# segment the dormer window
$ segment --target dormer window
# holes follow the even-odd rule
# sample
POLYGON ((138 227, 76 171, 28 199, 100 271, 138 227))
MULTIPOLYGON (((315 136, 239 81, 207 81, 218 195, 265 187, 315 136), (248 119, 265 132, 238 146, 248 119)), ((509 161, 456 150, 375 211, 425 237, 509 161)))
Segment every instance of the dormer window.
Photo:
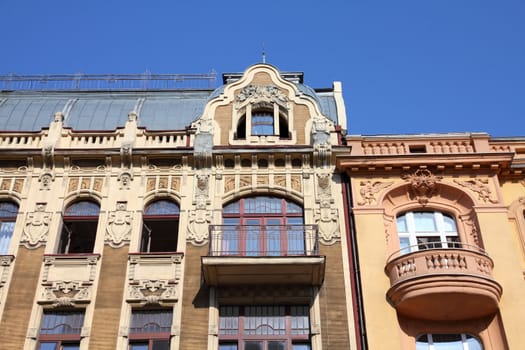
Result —
POLYGON ((233 125, 234 129, 232 141, 241 140, 245 140, 251 143, 270 143, 294 139, 290 132, 291 117, 288 103, 288 98, 274 85, 262 86, 249 85, 241 90, 237 97, 235 115, 233 119, 233 125))

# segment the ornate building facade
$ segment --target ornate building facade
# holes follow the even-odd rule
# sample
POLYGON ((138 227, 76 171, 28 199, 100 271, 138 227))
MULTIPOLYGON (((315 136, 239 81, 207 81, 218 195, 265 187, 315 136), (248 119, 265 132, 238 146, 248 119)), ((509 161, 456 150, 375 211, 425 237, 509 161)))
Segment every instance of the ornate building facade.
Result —
POLYGON ((461 134, 346 136, 346 115, 340 82, 321 90, 304 85, 302 72, 281 72, 268 64, 256 64, 241 73, 225 73, 221 87, 180 87, 178 83, 197 80, 203 76, 130 76, 5 78, 0 83, 0 344, 7 349, 48 350, 164 350, 168 349, 247 350, 397 349, 402 350, 494 350, 517 349, 525 342, 521 324, 525 308, 525 138, 492 138, 483 133, 461 134))
POLYGON ((34 82, 39 89, 9 88, 5 82, 0 97, 0 260, 0 342, 6 349, 157 349, 282 349, 290 350, 349 349, 357 346, 341 179, 335 171, 335 154, 344 151, 342 130, 346 129, 346 118, 340 83, 334 83, 332 88, 315 90, 303 84, 303 73, 281 73, 271 65, 259 64, 250 67, 242 74, 224 74, 224 85, 217 89, 162 87, 148 88, 149 80, 139 80, 139 87, 128 89, 112 76, 97 89, 78 79, 75 87, 50 88, 42 78, 34 82))
POLYGON ((363 306, 360 318, 368 349, 453 349, 464 350, 521 349, 525 340, 521 324, 525 310, 525 229, 525 179, 523 171, 525 164, 525 138, 492 138, 482 133, 465 134, 350 136, 346 138, 349 154, 338 156, 337 168, 345 174, 350 244, 353 248, 353 262, 357 266, 359 298, 363 306))

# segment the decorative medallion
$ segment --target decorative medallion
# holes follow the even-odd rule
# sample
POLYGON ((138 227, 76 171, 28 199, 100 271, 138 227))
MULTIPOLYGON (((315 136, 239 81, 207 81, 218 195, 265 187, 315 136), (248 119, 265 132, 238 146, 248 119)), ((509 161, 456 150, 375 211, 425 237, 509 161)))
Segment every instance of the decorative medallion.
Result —
POLYGON ((129 189, 130 187, 131 181, 132 183, 133 178, 131 173, 127 171, 124 171, 119 174, 118 180, 120 183, 120 189, 129 189))
POLYGON ((50 172, 45 172, 40 176, 39 180, 41 187, 40 189, 43 190, 50 190, 51 185, 54 180, 54 177, 52 173, 50 172))
POLYGON ((423 168, 418 168, 413 174, 405 175, 402 178, 410 182, 411 190, 413 196, 421 205, 425 206, 433 195, 435 195, 437 191, 437 184, 443 177, 433 175, 429 169, 423 168))

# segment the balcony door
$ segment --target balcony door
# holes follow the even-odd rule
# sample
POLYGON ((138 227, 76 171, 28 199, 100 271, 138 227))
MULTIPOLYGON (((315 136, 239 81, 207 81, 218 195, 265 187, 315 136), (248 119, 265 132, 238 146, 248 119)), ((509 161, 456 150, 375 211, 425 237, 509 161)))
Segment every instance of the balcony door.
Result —
POLYGON ((223 211, 224 223, 228 228, 223 231, 222 251, 230 255, 261 256, 305 255, 305 237, 302 207, 284 198, 265 196, 254 196, 240 199, 225 206, 223 211))

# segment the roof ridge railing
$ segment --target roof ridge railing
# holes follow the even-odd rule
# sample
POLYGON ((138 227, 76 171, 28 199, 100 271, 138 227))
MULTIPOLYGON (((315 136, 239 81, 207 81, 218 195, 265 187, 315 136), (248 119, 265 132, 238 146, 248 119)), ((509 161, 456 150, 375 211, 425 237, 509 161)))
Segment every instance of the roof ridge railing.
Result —
POLYGON ((214 71, 203 74, 153 74, 148 72, 141 74, 64 74, 42 75, 18 75, 14 74, 0 75, 0 90, 7 91, 66 91, 70 90, 79 91, 91 91, 124 90, 128 91, 139 90, 187 90, 210 89, 215 88, 217 79, 217 73, 214 71))

